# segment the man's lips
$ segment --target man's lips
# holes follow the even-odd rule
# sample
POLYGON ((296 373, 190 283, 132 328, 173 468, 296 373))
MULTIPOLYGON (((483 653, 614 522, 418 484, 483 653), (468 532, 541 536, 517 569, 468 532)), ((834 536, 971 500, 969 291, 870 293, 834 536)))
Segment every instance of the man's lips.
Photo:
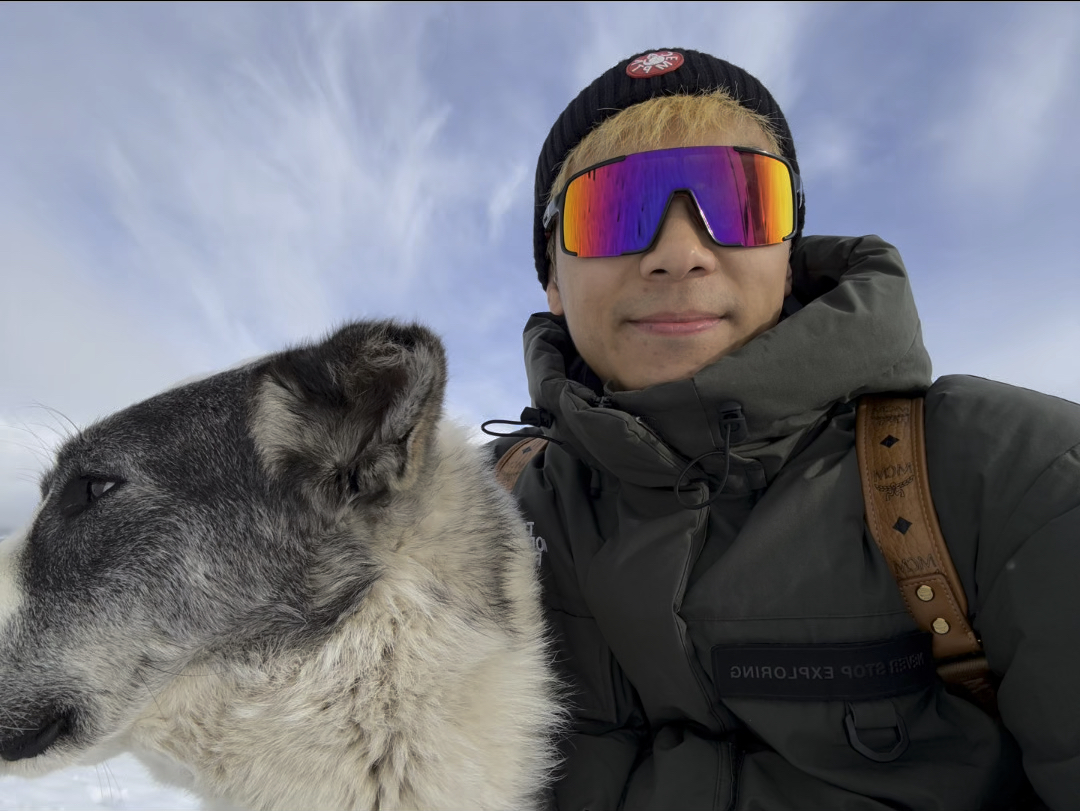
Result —
POLYGON ((721 316, 712 313, 696 312, 666 312, 651 314, 637 318, 629 319, 629 323, 637 329, 650 334, 680 336, 691 335, 708 330, 716 326, 723 320, 721 316))

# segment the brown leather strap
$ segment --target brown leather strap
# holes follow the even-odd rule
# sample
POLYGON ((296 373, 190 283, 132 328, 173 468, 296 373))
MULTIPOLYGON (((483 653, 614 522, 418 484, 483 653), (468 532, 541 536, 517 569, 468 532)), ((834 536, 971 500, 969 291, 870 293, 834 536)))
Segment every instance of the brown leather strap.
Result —
POLYGON ((541 437, 526 437, 513 445, 497 462, 495 471, 498 482, 508 491, 512 493, 517 480, 527 464, 541 452, 548 445, 548 440, 541 437))
POLYGON ((936 660, 948 660, 938 668, 939 675, 950 684, 964 688, 980 703, 990 704, 995 693, 980 642, 968 622, 966 597, 941 532, 930 494, 924 430, 924 398, 892 398, 876 396, 861 398, 858 406, 856 440, 867 522, 872 535, 893 571, 906 606, 920 628, 933 634, 933 652, 936 660))
POLYGON ((985 656, 980 656, 939 664, 937 670, 940 677, 948 684, 962 689, 979 704, 992 713, 997 714, 997 699, 996 680, 990 670, 985 656))

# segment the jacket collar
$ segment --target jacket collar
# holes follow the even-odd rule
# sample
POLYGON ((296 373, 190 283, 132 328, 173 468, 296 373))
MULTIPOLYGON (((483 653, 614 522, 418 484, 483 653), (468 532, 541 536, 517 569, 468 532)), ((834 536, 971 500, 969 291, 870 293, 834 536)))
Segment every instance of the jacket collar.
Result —
POLYGON ((835 407, 870 392, 925 390, 930 384, 931 366, 906 272, 897 250, 877 237, 804 237, 792 257, 794 289, 786 310, 796 310, 773 328, 689 379, 628 392, 597 391, 568 372, 579 359, 563 320, 548 313, 534 314, 525 328, 525 349, 531 400, 554 417, 551 432, 594 467, 607 470, 625 482, 645 487, 672 487, 683 474, 683 482, 703 472, 715 481, 729 465, 725 491, 734 492, 760 489, 774 477, 802 440, 835 407), (726 426, 733 426, 730 461, 724 458, 726 426), (744 421, 740 426, 732 415, 737 409, 744 421))

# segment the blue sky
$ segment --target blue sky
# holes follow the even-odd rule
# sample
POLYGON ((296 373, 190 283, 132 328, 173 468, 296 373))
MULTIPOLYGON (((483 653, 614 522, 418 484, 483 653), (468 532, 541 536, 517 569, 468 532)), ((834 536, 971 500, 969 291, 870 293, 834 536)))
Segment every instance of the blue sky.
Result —
POLYGON ((1080 401, 1080 295, 1075 222, 1080 186, 1080 83, 1080 5, 1073 3, 665 3, 573 4, 0 4, 0 463, 0 529, 22 525, 36 501, 36 474, 68 418, 80 424, 190 377, 324 333, 347 318, 391 316, 428 322, 446 339, 452 364, 448 412, 474 425, 487 417, 514 418, 527 403, 519 337, 528 313, 546 308, 531 256, 532 181, 538 149, 556 115, 583 86, 618 60, 650 47, 703 49, 741 65, 764 81, 784 108, 794 133, 808 198, 807 233, 878 234, 899 247, 910 271, 937 374, 975 373, 1080 401))

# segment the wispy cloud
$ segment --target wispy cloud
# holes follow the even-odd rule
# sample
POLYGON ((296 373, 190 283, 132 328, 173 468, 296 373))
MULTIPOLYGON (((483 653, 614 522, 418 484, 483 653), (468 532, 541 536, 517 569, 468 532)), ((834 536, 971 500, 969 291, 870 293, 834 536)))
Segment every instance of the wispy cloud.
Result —
POLYGON ((531 196, 531 188, 527 188, 526 181, 530 175, 530 169, 523 163, 518 163, 507 172, 504 178, 497 182, 491 194, 487 207, 490 237, 492 241, 496 241, 504 232, 506 218, 511 209, 520 199, 531 196))
POLYGON ((422 235, 438 202, 453 193, 455 168, 435 143, 448 111, 432 99, 415 66, 418 22, 395 41, 394 59, 380 59, 370 33, 381 28, 377 10, 315 6, 296 28, 277 26, 255 48, 221 55, 222 69, 197 84, 187 72, 163 66, 153 80, 156 121, 135 131, 112 134, 105 185, 118 222, 140 253, 140 264, 153 266, 160 279, 169 279, 178 296, 190 298, 217 339, 242 352, 251 351, 237 325, 246 325, 258 338, 305 335, 344 315, 343 297, 358 303, 404 295, 414 286, 424 243, 422 235))
POLYGON ((988 31, 971 58, 945 86, 954 90, 942 94, 941 120, 930 130, 930 139, 940 146, 959 143, 959 148, 942 150, 942 173, 954 195, 965 196, 976 193, 998 201, 1038 187, 1063 168, 1056 155, 1059 150, 1073 151, 1076 127, 1080 124, 1080 90, 1075 79, 1080 73, 1080 11, 1075 4, 1030 4, 1014 7, 1010 26, 988 31))
POLYGON ((765 2, 749 4, 716 3, 705 14, 701 3, 668 2, 664 3, 624 4, 614 11, 610 5, 602 3, 585 4, 584 13, 586 24, 575 27, 569 35, 576 36, 576 65, 573 78, 577 89, 583 88, 608 67, 638 51, 661 47, 684 47, 715 54, 744 68, 756 76, 779 98, 794 98, 798 74, 795 69, 800 35, 815 10, 804 4, 765 2))

